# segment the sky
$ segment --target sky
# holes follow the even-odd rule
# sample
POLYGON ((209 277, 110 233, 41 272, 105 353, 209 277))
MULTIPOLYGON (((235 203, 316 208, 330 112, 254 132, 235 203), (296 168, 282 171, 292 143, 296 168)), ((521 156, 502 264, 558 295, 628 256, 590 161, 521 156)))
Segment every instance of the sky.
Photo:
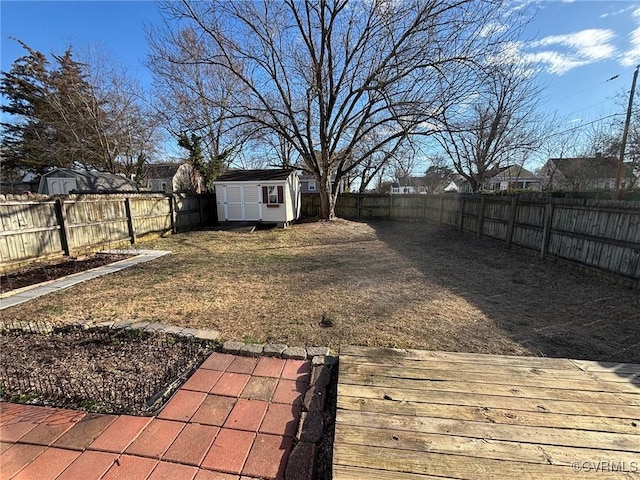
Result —
MULTIPOLYGON (((635 66, 640 63, 640 1, 623 0, 613 1, 569 0, 545 1, 512 0, 512 6, 527 4, 536 10, 536 14, 525 30, 522 41, 511 45, 511 53, 529 61, 540 69, 539 79, 545 87, 541 101, 542 107, 549 115, 556 113, 568 128, 584 129, 590 123, 600 118, 624 112, 635 66)), ((8 72, 13 61, 23 54, 23 49, 9 37, 15 37, 46 54, 63 52, 69 46, 79 49, 97 47, 104 50, 127 67, 129 72, 148 82, 150 78, 144 67, 147 47, 144 30, 145 25, 159 24, 162 20, 154 1, 22 1, 0 0, 1 30, 1 69, 8 72)))

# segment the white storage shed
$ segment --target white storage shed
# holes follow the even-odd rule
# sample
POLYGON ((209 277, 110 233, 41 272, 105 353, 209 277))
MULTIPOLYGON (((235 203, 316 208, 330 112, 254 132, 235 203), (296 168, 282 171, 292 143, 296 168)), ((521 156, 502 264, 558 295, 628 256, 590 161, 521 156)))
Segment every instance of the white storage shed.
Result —
POLYGON ((228 172, 214 181, 216 197, 218 221, 222 222, 231 221, 257 221, 267 223, 275 223, 280 226, 286 226, 300 217, 301 205, 301 187, 299 177, 293 170, 285 169, 266 169, 264 170, 239 170, 228 172))

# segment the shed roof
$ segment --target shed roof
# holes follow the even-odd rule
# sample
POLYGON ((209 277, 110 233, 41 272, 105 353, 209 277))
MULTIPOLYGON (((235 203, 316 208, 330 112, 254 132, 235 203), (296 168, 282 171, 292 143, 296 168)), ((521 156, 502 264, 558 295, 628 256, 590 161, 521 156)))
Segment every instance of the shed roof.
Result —
POLYGON ((236 170, 227 172, 216 179, 214 183, 231 182, 269 181, 278 180, 286 180, 293 172, 293 170, 287 169, 259 169, 255 170, 236 170))
POLYGON ((124 176, 106 172, 92 171, 75 170, 67 168, 55 168, 55 169, 42 175, 41 180, 41 185, 45 178, 52 177, 67 177, 76 178, 77 186, 77 191, 137 191, 137 187, 136 183, 124 176))

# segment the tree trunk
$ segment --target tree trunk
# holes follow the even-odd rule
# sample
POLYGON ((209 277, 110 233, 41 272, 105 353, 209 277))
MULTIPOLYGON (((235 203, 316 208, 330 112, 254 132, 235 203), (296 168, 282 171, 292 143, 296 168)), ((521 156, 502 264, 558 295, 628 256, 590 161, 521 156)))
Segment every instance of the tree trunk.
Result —
POLYGON ((320 189, 320 193, 321 209, 320 216, 322 220, 335 220, 335 204, 336 196, 332 192, 330 177, 325 178, 321 178, 319 182, 320 189))

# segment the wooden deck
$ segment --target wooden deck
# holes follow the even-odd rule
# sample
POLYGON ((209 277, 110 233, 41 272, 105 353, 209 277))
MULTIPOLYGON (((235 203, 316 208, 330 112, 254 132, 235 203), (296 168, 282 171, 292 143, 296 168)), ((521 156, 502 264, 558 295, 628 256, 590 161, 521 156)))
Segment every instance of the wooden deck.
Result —
POLYGON ((463 479, 579 479, 640 478, 640 365, 605 363, 552 358, 522 357, 354 347, 344 347, 340 353, 338 400, 333 465, 333 480, 419 480, 448 478, 463 479))

